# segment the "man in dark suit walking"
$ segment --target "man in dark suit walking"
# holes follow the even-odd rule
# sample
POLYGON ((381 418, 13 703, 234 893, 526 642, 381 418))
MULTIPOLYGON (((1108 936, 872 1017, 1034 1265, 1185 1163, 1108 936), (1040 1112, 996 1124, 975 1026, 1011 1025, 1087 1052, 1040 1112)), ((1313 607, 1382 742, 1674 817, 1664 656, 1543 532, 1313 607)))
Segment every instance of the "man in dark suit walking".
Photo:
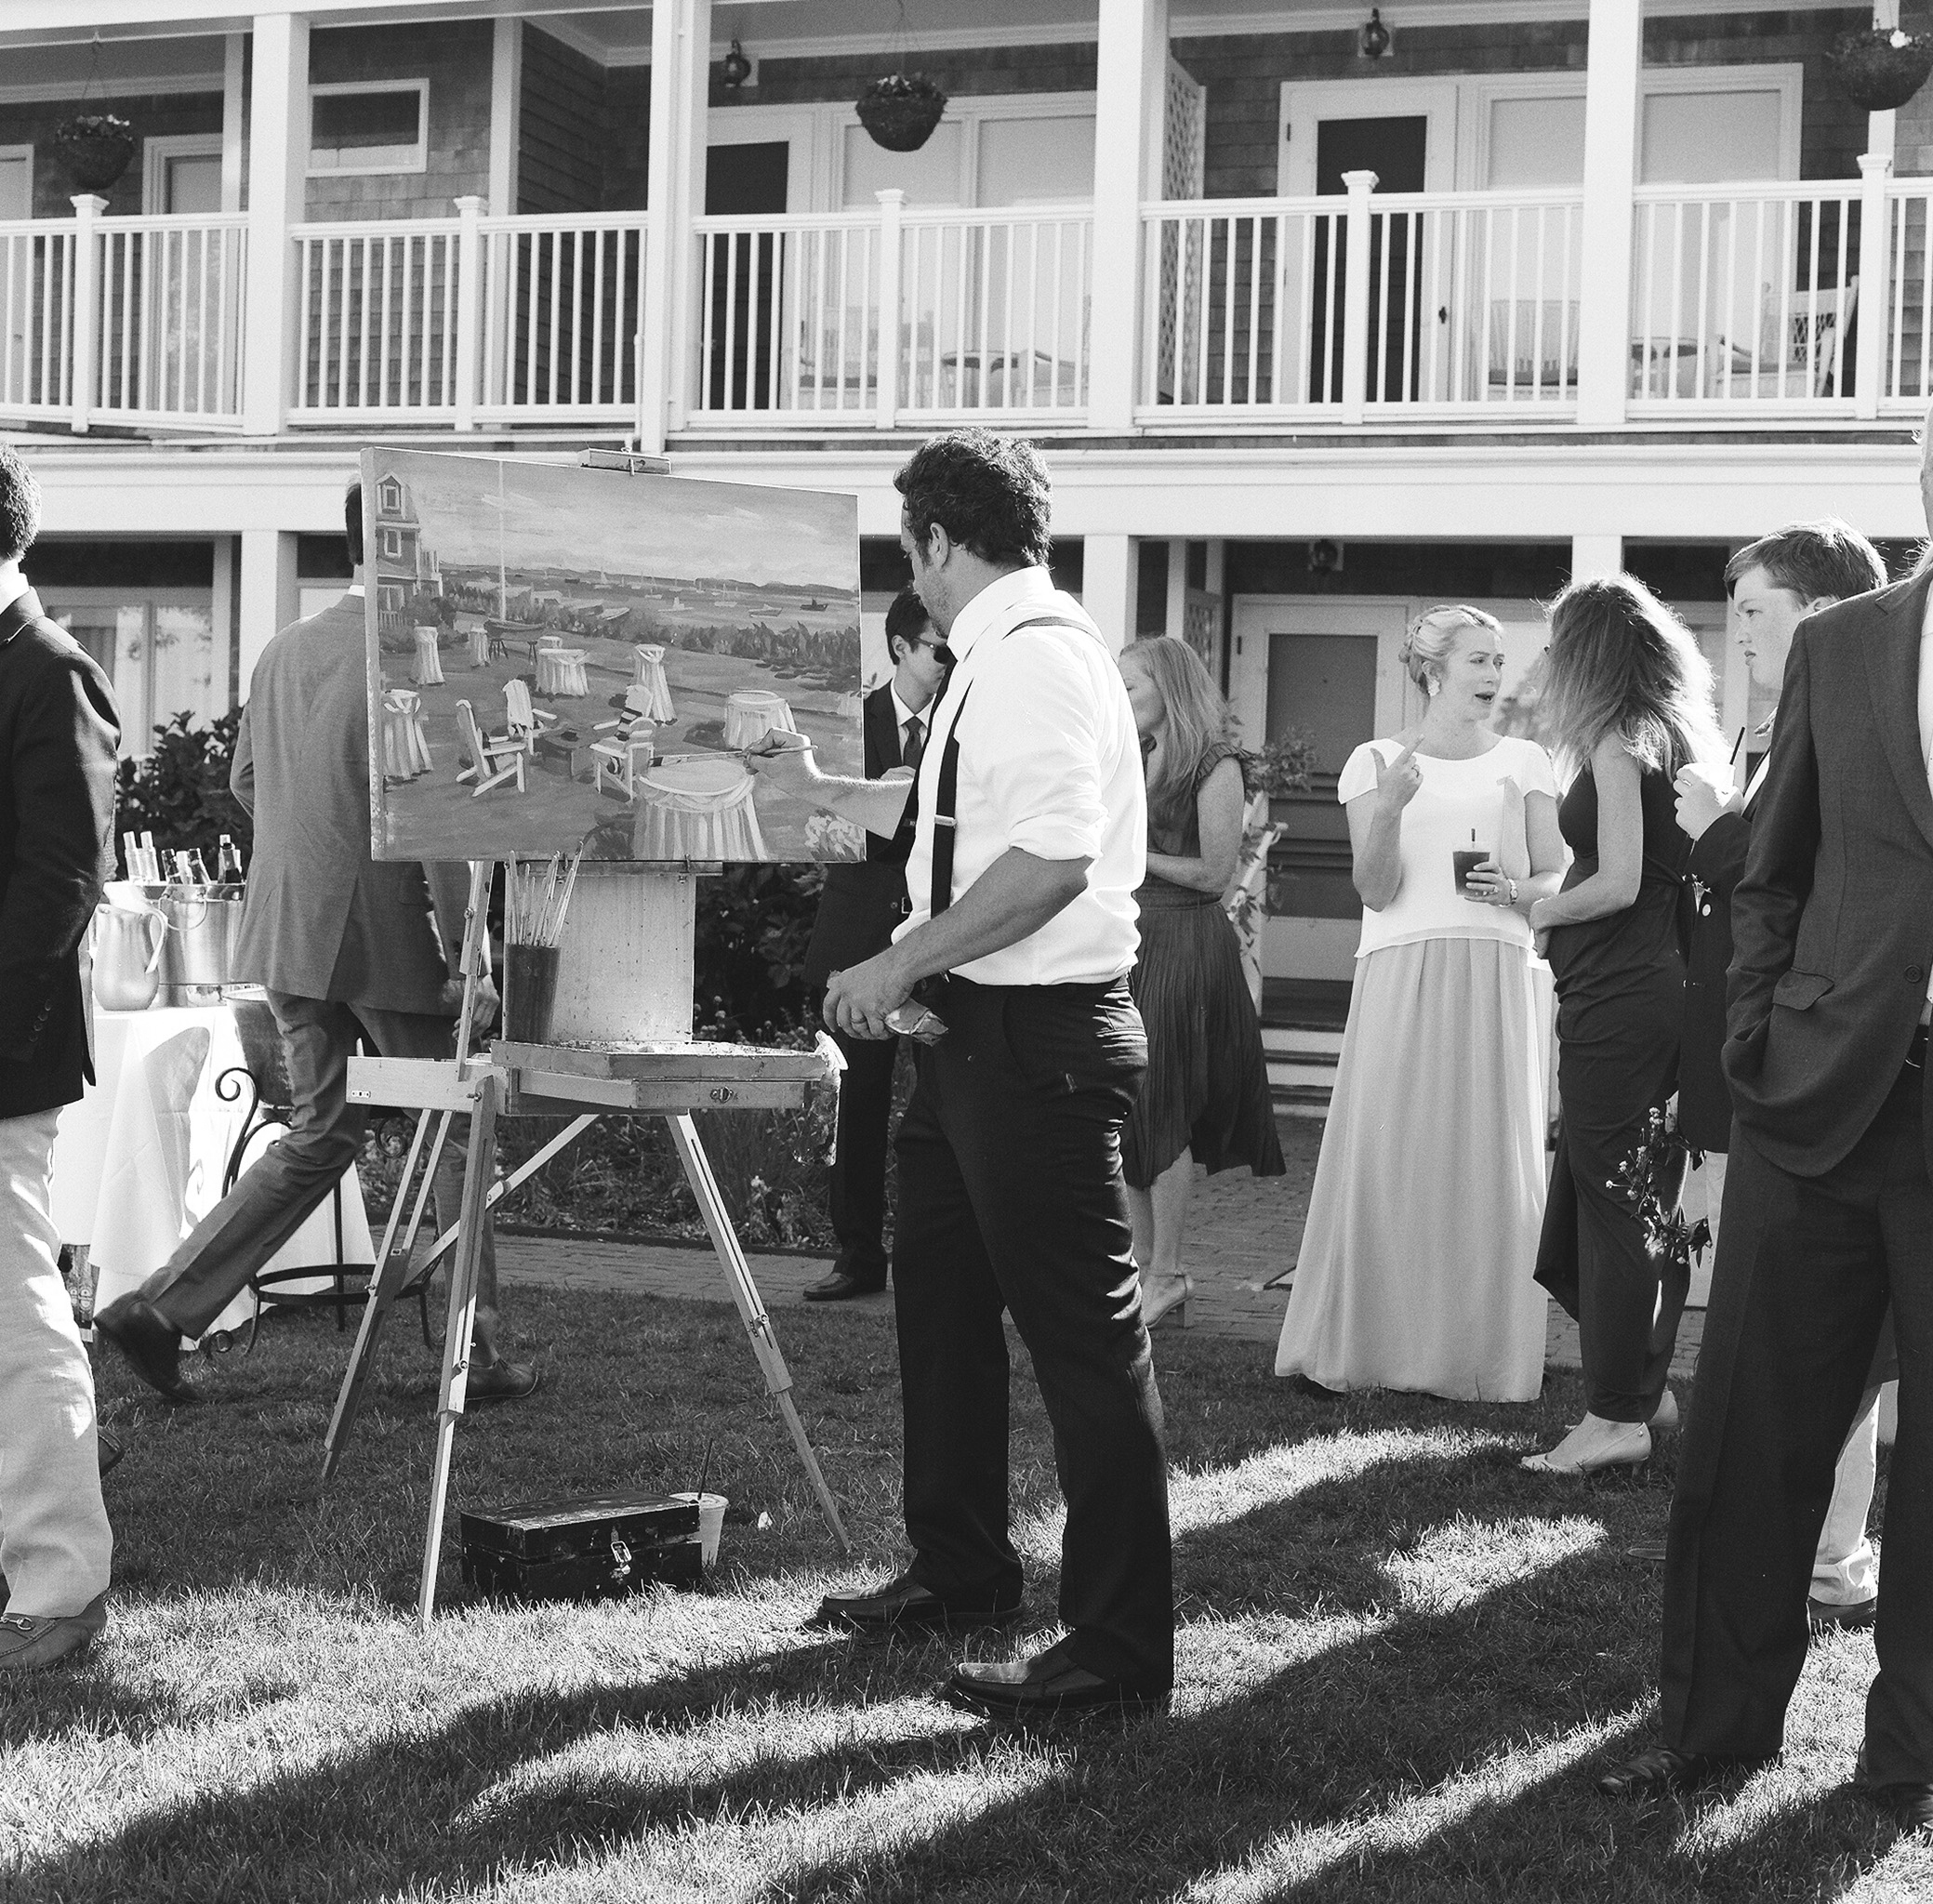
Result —
MULTIPOLYGON (((255 1163, 142 1289, 100 1311, 96 1326, 126 1354, 139 1375, 173 1402, 199 1399, 178 1368, 181 1339, 199 1336, 320 1204, 359 1152, 366 1114, 347 1099, 348 1059, 364 1039, 385 1057, 450 1058, 462 987, 459 970, 468 876, 462 866, 374 861, 370 843, 362 503, 360 484, 346 498, 345 527, 358 579, 337 604, 277 634, 257 666, 236 745, 231 788, 255 819, 255 843, 236 962, 238 975, 264 985, 283 1039, 295 1105, 290 1133, 255 1163)), ((470 1402, 521 1399, 537 1385, 534 1368, 510 1363, 497 1353, 494 1246, 485 1230, 468 1392, 470 1402)), ((453 1221, 459 1198, 461 1120, 453 1126, 438 1195, 444 1218, 453 1221)), ((496 1004, 484 986, 486 1020, 496 1004)))
MULTIPOLYGON (((888 1129, 898 1041, 863 1039, 834 1034, 847 1063, 840 1091, 835 1155, 830 1175, 829 1215, 840 1250, 831 1272, 805 1291, 807 1301, 830 1302, 880 1292, 887 1281, 888 1261, 883 1238, 888 1129)), ((804 969, 808 988, 821 992, 832 974, 884 952, 907 911, 905 869, 915 828, 908 817, 890 839, 868 832, 865 862, 829 865, 804 969)), ((890 679, 868 694, 864 704, 864 766, 868 781, 896 771, 916 772, 946 669, 936 652, 943 645, 917 592, 908 585, 894 601, 886 616, 886 641, 894 669, 890 679)))
POLYGON ((78 1099, 93 1077, 80 948, 112 864, 119 718, 106 676, 44 612, 18 565, 38 530, 39 491, 17 451, 0 447, 0 1564, 8 1594, 0 1624, 0 1674, 35 1671, 79 1651, 104 1624, 113 1540, 100 1492, 93 1377, 57 1263, 60 1243, 51 1207, 53 1150, 60 1108, 78 1099))
POLYGON ((1643 1796, 1689 1787, 1724 1766, 1764 1762, 1781 1750, 1786 1707, 1807 1654, 1807 1589, 1841 1449, 1858 1408, 1889 1302, 1900 1356, 1900 1404, 1884 1538, 1886 1579, 1875 1632, 1879 1673, 1869 1694, 1859 1781, 1908 1829, 1933 1830, 1933 1183, 1926 1027, 1933 1012, 1933 629, 1928 628, 1929 571, 1821 612, 1795 631, 1743 878, 1735 893, 1726 1068, 1735 1112, 1724 1220, 1669 1533, 1661 1680, 1662 1742, 1599 1780, 1610 1795, 1643 1796))
MULTIPOLYGON (((1680 1050, 1678 1122, 1688 1141, 1705 1153, 1704 1171, 1714 1245, 1722 1229, 1722 1203, 1732 1120, 1732 1097, 1722 1069, 1728 974, 1733 957, 1730 905, 1743 872, 1766 769, 1763 762, 1748 787, 1719 787, 1710 770, 1695 764, 1682 770, 1676 782, 1678 823, 1693 842, 1687 866, 1687 982, 1680 1050)), ((1843 522, 1830 519, 1783 528, 1736 552, 1725 573, 1737 634, 1755 685, 1776 691, 1781 682, 1798 622, 1839 602, 1886 586, 1886 567, 1872 544, 1843 522)), ((1866 1529, 1876 1477, 1879 1377, 1870 1382, 1838 1464, 1834 1492, 1815 1561, 1807 1610, 1813 1628, 1872 1625, 1876 1605, 1877 1560, 1866 1529)), ((1662 1562, 1664 1542, 1646 1549, 1662 1562)), ((1891 1360, 1889 1330, 1882 1359, 1891 1360)))

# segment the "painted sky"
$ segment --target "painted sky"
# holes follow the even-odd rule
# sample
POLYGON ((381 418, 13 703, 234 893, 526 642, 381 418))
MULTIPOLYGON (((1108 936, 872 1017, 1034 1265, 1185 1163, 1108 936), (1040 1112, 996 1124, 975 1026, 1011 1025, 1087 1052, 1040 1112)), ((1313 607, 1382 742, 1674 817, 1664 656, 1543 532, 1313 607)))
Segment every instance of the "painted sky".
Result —
POLYGON ((426 543, 444 564, 496 566, 499 559, 498 519, 507 533, 502 554, 511 568, 549 567, 851 589, 857 566, 856 498, 851 496, 602 471, 484 456, 389 451, 383 458, 408 483, 426 543))

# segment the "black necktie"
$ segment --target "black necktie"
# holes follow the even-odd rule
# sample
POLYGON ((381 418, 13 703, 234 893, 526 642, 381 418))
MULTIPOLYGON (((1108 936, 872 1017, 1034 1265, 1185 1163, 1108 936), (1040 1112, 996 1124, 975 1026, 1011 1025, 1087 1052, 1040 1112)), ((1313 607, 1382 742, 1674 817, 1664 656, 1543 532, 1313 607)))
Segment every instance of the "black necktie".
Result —
POLYGON ((901 765, 917 771, 922 758, 925 728, 919 715, 909 716, 905 724, 901 765))

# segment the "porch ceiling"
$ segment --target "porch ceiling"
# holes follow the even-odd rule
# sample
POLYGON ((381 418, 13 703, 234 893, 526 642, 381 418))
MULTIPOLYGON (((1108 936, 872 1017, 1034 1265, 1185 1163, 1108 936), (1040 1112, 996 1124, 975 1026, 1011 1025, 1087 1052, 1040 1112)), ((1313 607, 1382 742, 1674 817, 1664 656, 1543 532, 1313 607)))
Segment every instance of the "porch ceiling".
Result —
MULTIPOLYGON (((549 21, 564 37, 609 63, 630 63, 648 55, 650 8, 632 0, 300 0, 300 9, 317 25, 369 24, 440 19, 520 17, 549 21)), ((35 0, 33 7, 8 6, 0 31, 0 46, 150 38, 248 30, 256 7, 213 0, 35 0)), ((714 33, 741 38, 773 57, 802 57, 838 50, 894 49, 901 43, 897 0, 714 0, 714 33)), ((1098 0, 951 0, 949 7, 925 8, 907 37, 912 48, 1090 40, 1097 32, 1098 0)), ((1171 0, 1171 36, 1174 39, 1285 31, 1341 30, 1360 24, 1365 7, 1347 0, 1171 0)), ((1406 0, 1396 27, 1578 18, 1588 14, 1588 0, 1406 0)), ((1646 0, 1647 14, 1701 14, 1764 10, 1768 0, 1646 0)))

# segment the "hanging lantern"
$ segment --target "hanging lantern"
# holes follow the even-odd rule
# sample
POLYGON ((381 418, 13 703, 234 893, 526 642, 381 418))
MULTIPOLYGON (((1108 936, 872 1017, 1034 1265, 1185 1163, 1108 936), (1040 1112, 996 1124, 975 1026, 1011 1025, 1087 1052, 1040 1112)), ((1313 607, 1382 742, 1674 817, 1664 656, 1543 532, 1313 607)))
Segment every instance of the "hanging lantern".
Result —
POLYGON ((735 89, 743 86, 750 79, 753 70, 751 61, 745 54, 739 40, 735 38, 731 41, 728 54, 722 63, 722 76, 725 86, 735 89))

